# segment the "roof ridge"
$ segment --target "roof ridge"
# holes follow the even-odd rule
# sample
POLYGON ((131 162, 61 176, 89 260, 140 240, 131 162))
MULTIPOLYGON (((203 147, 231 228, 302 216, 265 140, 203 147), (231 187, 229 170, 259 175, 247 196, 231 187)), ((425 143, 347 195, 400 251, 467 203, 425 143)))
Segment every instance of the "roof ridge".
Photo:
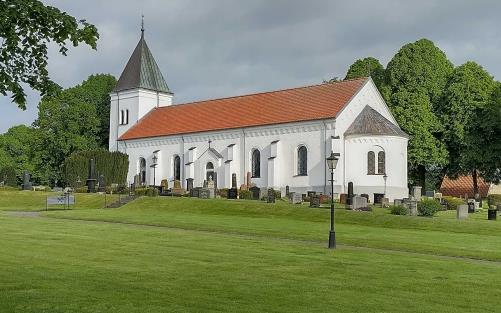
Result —
POLYGON ((160 107, 160 109, 166 109, 174 106, 191 105, 199 104, 205 102, 220 100, 226 100, 245 97, 252 96, 267 94, 271 94, 281 92, 304 89, 309 88, 332 85, 336 85, 359 80, 368 80, 369 77, 360 77, 358 78, 349 79, 330 83, 322 83, 310 85, 287 88, 268 91, 238 95, 218 98, 214 98, 194 101, 176 104, 172 105, 172 106, 160 107))

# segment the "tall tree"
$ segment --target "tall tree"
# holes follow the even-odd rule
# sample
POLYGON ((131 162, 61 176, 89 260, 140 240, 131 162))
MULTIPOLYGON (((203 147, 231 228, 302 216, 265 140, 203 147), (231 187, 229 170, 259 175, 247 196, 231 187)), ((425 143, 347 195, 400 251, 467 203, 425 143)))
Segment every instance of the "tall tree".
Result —
POLYGON ((409 146, 409 161, 411 176, 415 176, 422 187, 426 186, 426 173, 427 169, 445 165, 447 153, 443 144, 440 140, 442 129, 439 121, 434 113, 434 108, 441 102, 442 93, 448 78, 453 70, 453 66, 444 53, 429 40, 422 39, 415 42, 404 45, 392 59, 389 63, 386 70, 386 86, 388 90, 389 104, 403 130, 411 135, 409 146), (427 147, 419 150, 420 146, 427 147))
POLYGON ((100 74, 91 76, 80 85, 62 91, 55 95, 44 97, 38 105, 39 110, 38 117, 33 126, 40 130, 42 148, 40 155, 42 172, 50 182, 61 181, 62 175, 62 170, 61 166, 66 158, 73 152, 92 149, 107 145, 107 141, 109 129, 109 94, 117 80, 111 75, 100 74))
POLYGON ((5 160, 15 167, 16 174, 21 175, 25 170, 31 172, 35 179, 39 177, 37 157, 38 137, 37 131, 29 126, 22 125, 12 127, 5 133, 0 136, 0 150, 2 150, 6 153, 5 160))
POLYGON ((54 92, 55 84, 50 80, 47 68, 48 60, 48 43, 53 42, 59 47, 59 52, 66 56, 68 43, 74 46, 84 43, 95 49, 97 40, 99 36, 96 27, 83 20, 79 20, 53 7, 44 5, 41 1, 33 0, 2 0, 0 4, 0 36, 3 40, 0 46, 0 92, 4 96, 11 92, 13 101, 22 109, 26 109, 26 96, 22 84, 26 84, 45 95, 54 92))
POLYGON ((474 166, 478 173, 487 181, 497 183, 501 182, 501 88, 501 83, 497 82, 492 92, 489 100, 485 106, 476 106, 473 121, 467 125, 465 140, 465 145, 470 148, 465 152, 463 157, 467 160, 462 160, 469 166, 474 166))
POLYGON ((443 99, 436 107, 436 112, 439 113, 444 130, 444 138, 449 154, 448 164, 445 172, 451 177, 456 177, 459 175, 472 175, 474 184, 473 188, 476 195, 478 192, 477 178, 478 168, 476 160, 476 149, 465 141, 466 135, 472 124, 482 123, 476 115, 480 111, 476 110, 486 106, 490 100, 495 83, 494 80, 481 66, 474 62, 468 62, 456 68, 455 68, 450 78, 445 87, 443 95, 443 99))
POLYGON ((378 88, 381 89, 385 78, 385 69, 378 60, 372 57, 365 57, 367 58, 357 60, 350 66, 344 79, 352 79, 362 77, 371 77, 378 88))

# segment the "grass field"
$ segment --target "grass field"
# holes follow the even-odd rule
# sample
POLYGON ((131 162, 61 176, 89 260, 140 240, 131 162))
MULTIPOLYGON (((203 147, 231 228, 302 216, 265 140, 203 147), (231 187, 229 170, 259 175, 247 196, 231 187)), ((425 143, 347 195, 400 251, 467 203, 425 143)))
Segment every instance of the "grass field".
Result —
MULTIPOLYGON (((460 222, 450 218, 450 212, 435 218, 391 216, 383 208, 373 213, 336 210, 336 223, 339 248, 333 251, 326 249, 329 212, 325 209, 312 209, 280 203, 270 205, 254 201, 207 200, 171 198, 142 198, 118 209, 85 209, 48 212, 37 218, 18 217, 7 211, 0 212, 0 312, 336 312, 499 312, 501 301, 501 221, 483 221, 481 215, 460 222)), ((0 210, 10 209, 23 204, 7 205, 5 198, 0 199, 0 210)))

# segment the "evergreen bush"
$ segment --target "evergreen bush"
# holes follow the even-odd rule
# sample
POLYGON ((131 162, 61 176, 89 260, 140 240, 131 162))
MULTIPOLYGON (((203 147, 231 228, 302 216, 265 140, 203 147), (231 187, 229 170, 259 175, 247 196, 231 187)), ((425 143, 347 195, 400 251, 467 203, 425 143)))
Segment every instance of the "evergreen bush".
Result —
POLYGON ((444 196, 443 199, 446 202, 447 210, 456 210, 459 205, 466 204, 466 202, 462 199, 450 196, 444 196))
POLYGON ((410 212, 408 208, 404 206, 398 205, 392 205, 391 207, 390 205, 390 210, 391 214, 396 215, 409 215, 410 212))
POLYGON ((439 202, 435 200, 431 199, 426 199, 418 203, 418 211, 419 215, 424 216, 430 217, 435 215, 437 212, 441 210, 441 206, 439 202))

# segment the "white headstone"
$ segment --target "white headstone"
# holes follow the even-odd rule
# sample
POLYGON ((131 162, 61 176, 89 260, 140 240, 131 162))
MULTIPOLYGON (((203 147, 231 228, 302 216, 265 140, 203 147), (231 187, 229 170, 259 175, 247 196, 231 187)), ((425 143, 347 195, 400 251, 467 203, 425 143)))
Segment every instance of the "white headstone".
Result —
POLYGON ((456 210, 457 212, 457 219, 464 219, 468 218, 468 205, 466 204, 462 204, 464 205, 458 205, 456 210))
POLYGON ((367 208, 367 199, 364 197, 359 196, 355 196, 354 198, 353 196, 353 208, 354 210, 358 210, 362 209, 367 208))

